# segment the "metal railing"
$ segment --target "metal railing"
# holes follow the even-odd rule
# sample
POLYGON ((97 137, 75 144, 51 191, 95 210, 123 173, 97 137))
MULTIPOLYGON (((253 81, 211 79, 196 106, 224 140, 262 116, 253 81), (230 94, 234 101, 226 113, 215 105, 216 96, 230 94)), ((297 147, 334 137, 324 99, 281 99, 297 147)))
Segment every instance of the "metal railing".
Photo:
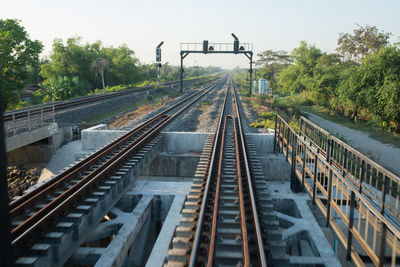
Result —
POLYGON ((276 120, 275 143, 274 147, 275 153, 281 150, 291 165, 292 181, 300 183, 307 192, 311 193, 313 203, 317 204, 326 218, 326 224, 332 228, 347 251, 346 255, 348 260, 352 259, 357 266, 365 266, 366 255, 376 266, 397 266, 400 262, 399 204, 399 178, 359 152, 305 118, 301 118, 300 135, 295 132, 281 116, 277 115, 276 120))
POLYGON ((39 109, 32 112, 29 110, 26 111, 26 116, 18 118, 15 114, 10 115, 12 116, 11 120, 4 122, 5 136, 8 137, 27 131, 30 131, 34 129, 55 123, 55 105, 50 108, 48 107, 39 109))
POLYGON ((301 116, 300 123, 300 135, 304 135, 308 139, 325 155, 327 161, 341 171, 343 175, 353 182, 358 189, 360 193, 364 193, 376 207, 380 209, 381 213, 386 215, 398 223, 400 219, 399 211, 400 209, 400 178, 380 165, 358 151, 341 140, 305 118, 301 116))

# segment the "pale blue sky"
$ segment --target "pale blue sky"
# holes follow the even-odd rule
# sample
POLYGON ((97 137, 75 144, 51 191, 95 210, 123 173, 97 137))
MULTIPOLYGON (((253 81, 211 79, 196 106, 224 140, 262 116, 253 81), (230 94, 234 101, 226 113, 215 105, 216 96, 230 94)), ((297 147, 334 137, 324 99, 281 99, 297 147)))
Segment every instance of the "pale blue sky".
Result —
MULTIPOLYGON (((201 1, 179 0, 144 0, 140 1, 128 0, 79 0, 60 1, 56 0, 0 0, 0 18, 19 18, 32 38, 41 40, 46 48, 44 55, 49 54, 53 38, 66 38, 77 35, 82 36, 84 42, 102 41, 106 45, 117 46, 125 42, 134 51, 141 62, 150 63, 155 61, 155 47, 162 39, 165 43, 163 47, 163 61, 179 65, 179 42, 201 42, 206 39, 212 42, 232 42, 231 31, 236 34, 240 41, 253 43, 255 53, 269 49, 292 51, 302 39, 325 51, 334 51, 339 33, 350 32, 356 27, 356 23, 374 25, 379 29, 394 33, 391 42, 399 41, 400 32, 400 1, 396 0, 379 1, 365 0, 287 0, 275 1, 259 0, 247 1, 227 0, 201 1)), ((195 63, 205 66, 214 65, 225 68, 244 67, 248 66, 248 60, 242 55, 189 55, 185 60, 185 65, 189 66, 195 63)))

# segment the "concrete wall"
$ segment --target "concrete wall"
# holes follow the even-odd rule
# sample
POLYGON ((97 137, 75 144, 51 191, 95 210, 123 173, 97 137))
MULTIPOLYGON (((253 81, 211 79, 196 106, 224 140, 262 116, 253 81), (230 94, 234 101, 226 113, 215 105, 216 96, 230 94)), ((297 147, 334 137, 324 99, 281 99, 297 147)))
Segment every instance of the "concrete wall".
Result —
POLYGON ((251 137, 253 143, 256 149, 257 154, 261 155, 273 153, 274 134, 270 134, 256 133, 258 134, 252 133, 248 133, 245 135, 251 137))
POLYGON ((7 152, 7 158, 9 163, 17 164, 19 165, 29 163, 44 163, 49 161, 53 153, 65 143, 72 140, 72 127, 56 128, 58 132, 54 133, 54 128, 53 130, 45 129, 48 127, 42 127, 44 128, 34 130, 14 137, 12 142, 22 142, 18 145, 24 145, 17 148, 11 150, 7 152), (23 139, 24 135, 27 139, 23 139), (51 136, 47 136, 51 134, 51 136))
POLYGON ((86 129, 81 132, 82 145, 82 149, 85 150, 96 150, 101 147, 118 137, 127 132, 126 131, 110 130, 106 130, 106 126, 105 124, 102 124, 86 129))
POLYGON ((142 176, 153 176, 189 177, 193 177, 197 167, 201 153, 196 153, 176 154, 174 153, 162 152, 153 160, 148 168, 142 172, 142 176))
POLYGON ((273 181, 289 181, 291 173, 290 166, 283 154, 278 154, 277 156, 273 154, 268 154, 270 155, 261 155, 258 157, 264 172, 264 177, 265 175, 266 180, 273 181))
POLYGON ((165 151, 168 152, 176 153, 180 154, 193 152, 200 153, 202 152, 204 146, 209 133, 189 132, 166 132, 166 143, 165 151))
POLYGON ((274 134, 259 134, 249 133, 245 135, 250 138, 255 147, 258 157, 263 169, 266 180, 285 181, 290 181, 290 165, 282 154, 277 155, 273 154, 274 134))
POLYGON ((11 136, 7 138, 6 139, 6 152, 10 152, 11 151, 28 145, 36 142, 50 137, 58 133, 59 131, 58 125, 59 124, 56 123, 49 125, 29 131, 30 132, 25 132, 11 136))

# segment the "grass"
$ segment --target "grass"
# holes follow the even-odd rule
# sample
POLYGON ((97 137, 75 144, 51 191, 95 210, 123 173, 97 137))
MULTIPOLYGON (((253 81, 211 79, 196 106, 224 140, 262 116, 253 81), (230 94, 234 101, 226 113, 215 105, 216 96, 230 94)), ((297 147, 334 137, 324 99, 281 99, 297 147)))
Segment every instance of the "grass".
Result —
POLYGON ((201 101, 201 102, 197 104, 197 107, 202 111, 206 110, 208 106, 209 106, 213 103, 209 100, 204 100, 206 101, 201 101))

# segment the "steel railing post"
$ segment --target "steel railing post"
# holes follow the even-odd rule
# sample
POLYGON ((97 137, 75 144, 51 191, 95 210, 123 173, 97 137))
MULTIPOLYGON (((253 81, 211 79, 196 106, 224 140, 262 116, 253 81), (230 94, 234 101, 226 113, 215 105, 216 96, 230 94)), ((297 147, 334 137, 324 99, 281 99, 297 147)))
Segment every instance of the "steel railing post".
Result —
POLYGON ((307 148, 305 141, 303 144, 303 162, 302 179, 302 187, 304 188, 305 183, 306 171, 306 164, 307 148))
POLYGON ((327 214, 326 225, 328 228, 330 224, 331 214, 331 201, 332 197, 333 181, 333 176, 332 171, 329 167, 329 173, 328 190, 327 208, 327 214))
POLYGON ((361 161, 360 175, 359 182, 359 193, 363 194, 362 193, 363 188, 362 184, 364 180, 365 172, 365 161, 360 159, 361 161))
POLYGON ((351 258, 352 238, 353 238, 352 231, 351 231, 353 227, 355 202, 355 195, 354 191, 351 191, 350 205, 349 224, 347 241, 347 245, 346 260, 348 260, 348 262, 351 258))
MULTIPOLYGON (((297 151, 297 136, 294 138, 292 138, 292 154, 291 176, 291 187, 293 191, 298 192, 298 183, 296 175, 297 151)), ((294 136, 292 133, 292 137, 294 136)))
POLYGON ((15 114, 12 114, 12 120, 13 130, 14 136, 16 133, 16 125, 15 118, 15 114))
POLYGON ((276 141, 277 137, 277 129, 278 117, 276 113, 275 120, 275 125, 274 140, 274 154, 277 154, 276 148, 277 140, 276 141))
POLYGON ((314 172, 313 176, 314 180, 313 185, 313 192, 312 203, 315 204, 316 198, 317 181, 318 173, 318 159, 319 149, 318 147, 314 158, 314 172))
POLYGON ((43 114, 43 108, 41 108, 41 125, 42 127, 44 123, 43 119, 44 121, 43 114))
POLYGON ((31 130, 31 126, 30 117, 30 112, 29 109, 27 115, 28 113, 28 130, 31 130))

